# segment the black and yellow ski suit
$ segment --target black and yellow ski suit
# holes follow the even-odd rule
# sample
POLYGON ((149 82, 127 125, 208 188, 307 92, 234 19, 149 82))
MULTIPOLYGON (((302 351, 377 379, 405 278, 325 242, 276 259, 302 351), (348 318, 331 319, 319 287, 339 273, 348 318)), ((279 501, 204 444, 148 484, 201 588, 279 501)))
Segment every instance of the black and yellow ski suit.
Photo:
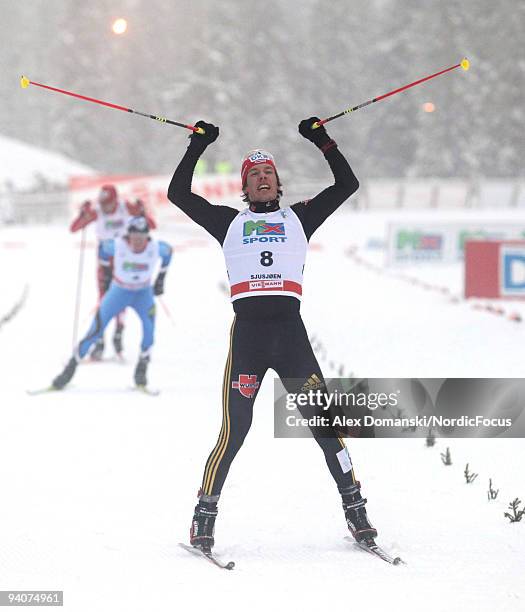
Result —
MULTIPOLYGON (((313 351, 300 315, 300 302, 296 297, 275 295, 238 298, 233 303, 235 317, 231 328, 228 354, 224 375, 222 399, 223 420, 218 440, 207 461, 202 482, 202 497, 211 501, 218 499, 230 466, 251 426, 253 407, 261 381, 270 367, 283 379, 301 379, 307 387, 317 381, 324 385, 323 375, 313 351), (254 337, 264 338, 264 343, 253 342, 254 337)), ((219 241, 222 247, 230 225, 239 214, 238 210, 225 206, 214 205, 191 191, 191 182, 196 163, 205 148, 193 139, 175 172, 168 190, 168 199, 219 241)), ((300 220, 308 241, 314 232, 358 187, 358 182, 350 166, 333 141, 321 148, 335 179, 333 184, 309 201, 294 204, 290 207, 300 220)), ((340 438, 320 436, 314 427, 312 433, 323 451, 329 469, 341 493, 356 483, 351 461, 344 443, 340 438)), ((280 209, 276 201, 265 208, 261 212, 280 209)), ((260 212, 254 207, 250 207, 251 211, 260 212)), ((286 390, 293 393, 299 389, 286 390)))

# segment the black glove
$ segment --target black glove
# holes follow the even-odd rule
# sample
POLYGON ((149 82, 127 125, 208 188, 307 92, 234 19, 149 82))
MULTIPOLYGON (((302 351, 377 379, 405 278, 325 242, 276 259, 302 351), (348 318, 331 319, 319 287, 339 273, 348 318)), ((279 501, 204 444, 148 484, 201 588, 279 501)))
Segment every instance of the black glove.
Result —
POLYGON ((113 274, 111 266, 107 265, 108 266, 102 266, 102 286, 103 294, 107 292, 111 283, 113 274))
POLYGON ((333 142, 328 135, 323 125, 315 129, 311 127, 313 123, 321 120, 317 117, 311 117, 300 122, 298 128, 301 135, 315 144, 317 147, 322 148, 333 142))
POLYGON ((199 120, 195 125, 195 127, 199 127, 205 130, 205 134, 198 134, 197 132, 193 132, 190 136, 190 147, 198 147, 202 149, 202 151, 210 144, 214 142, 218 138, 219 134, 219 128, 209 123, 199 120))
POLYGON ((155 296, 163 295, 164 291, 164 284, 166 272, 165 271, 163 272, 159 272, 156 279, 154 283, 153 291, 155 296))

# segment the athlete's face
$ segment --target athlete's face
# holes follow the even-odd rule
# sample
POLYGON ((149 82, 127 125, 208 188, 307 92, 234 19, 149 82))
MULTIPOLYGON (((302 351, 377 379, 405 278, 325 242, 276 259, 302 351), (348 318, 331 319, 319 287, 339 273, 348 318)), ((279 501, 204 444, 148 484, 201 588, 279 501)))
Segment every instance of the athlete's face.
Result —
POLYGON ((278 182, 275 170, 270 164, 257 164, 250 169, 246 177, 246 183, 244 188, 244 192, 248 197, 251 202, 267 202, 276 199, 278 194, 278 182))
POLYGON ((117 203, 117 196, 116 189, 110 185, 106 185, 101 188, 98 198, 99 203, 103 214, 111 214, 116 211, 117 203))
POLYGON ((128 240, 130 247, 132 251, 137 253, 142 252, 145 248, 148 240, 148 236, 146 233, 136 232, 130 232, 128 235, 128 240))
POLYGON ((101 209, 103 213, 103 214, 108 215, 114 213, 116 209, 116 201, 99 201, 101 209))

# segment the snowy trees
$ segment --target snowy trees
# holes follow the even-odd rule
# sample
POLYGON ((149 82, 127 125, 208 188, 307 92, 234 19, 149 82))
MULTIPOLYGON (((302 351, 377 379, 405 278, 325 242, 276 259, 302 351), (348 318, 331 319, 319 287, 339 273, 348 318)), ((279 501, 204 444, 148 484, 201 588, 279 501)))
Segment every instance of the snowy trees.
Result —
POLYGON ((525 62, 516 53, 525 25, 525 4, 504 0, 498 3, 480 0, 474 7, 458 0, 418 2, 414 0, 334 1, 321 0, 249 2, 197 0, 152 0, 147 6, 134 0, 122 0, 118 10, 129 19, 129 32, 120 38, 109 32, 115 6, 108 0, 85 4, 38 0, 32 3, 12 3, 3 18, 2 56, 9 87, 5 87, 0 112, 0 132, 72 156, 105 172, 169 172, 176 161, 166 152, 185 148, 185 132, 35 89, 22 92, 15 83, 25 71, 31 78, 177 120, 192 122, 202 118, 221 126, 221 137, 207 155, 212 164, 226 160, 236 169, 243 153, 253 146, 263 146, 273 151, 295 177, 323 177, 327 171, 297 133, 297 122, 308 115, 327 116, 456 62, 465 54, 473 62, 469 73, 454 72, 329 124, 330 132, 350 158, 359 177, 519 177, 523 148, 520 128, 525 120, 522 93, 525 76, 525 62), (434 102, 436 111, 425 114, 421 105, 428 100, 434 102))

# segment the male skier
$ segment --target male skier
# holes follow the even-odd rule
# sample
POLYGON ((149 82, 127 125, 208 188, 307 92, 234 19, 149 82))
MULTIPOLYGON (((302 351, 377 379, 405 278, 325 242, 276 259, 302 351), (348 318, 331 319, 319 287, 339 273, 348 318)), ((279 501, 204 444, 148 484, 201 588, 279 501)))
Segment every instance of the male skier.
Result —
MULTIPOLYGON (((102 186, 95 202, 85 201, 82 205, 78 215, 72 222, 70 226, 70 232, 76 232, 94 222, 98 246, 105 240, 121 237, 125 235, 128 221, 132 216, 143 216, 147 218, 150 229, 156 229, 156 224, 152 217, 146 213, 144 204, 141 200, 137 200, 133 203, 119 198, 116 187, 110 183, 102 186)), ((124 313, 117 313, 113 342, 115 352, 120 356, 123 348, 122 341, 124 326, 124 313)), ((94 360, 101 360, 104 349, 104 339, 102 335, 92 348, 90 356, 94 360)), ((104 267, 99 263, 97 270, 97 278, 100 300, 105 293, 104 274, 104 267)))
POLYGON ((113 317, 125 308, 129 307, 136 311, 141 320, 143 331, 140 356, 135 369, 134 378, 136 386, 144 388, 147 384, 146 372, 154 339, 155 321, 155 307, 154 296, 163 294, 166 272, 171 260, 172 248, 165 242, 152 239, 149 235, 149 227, 147 219, 143 216, 136 216, 128 221, 127 232, 124 237, 102 242, 99 251, 99 260, 103 270, 104 295, 88 332, 80 342, 76 350, 63 371, 52 381, 52 387, 58 390, 63 389, 73 378, 79 361, 88 353, 89 349, 103 334, 105 328, 113 317), (150 281, 160 258, 161 266, 153 286, 150 281))
MULTIPOLYGON (((240 212, 230 207, 213 205, 191 191, 192 174, 198 159, 219 134, 218 127, 199 121, 195 126, 204 128, 204 134, 193 133, 187 150, 175 172, 168 190, 168 198, 193 220, 207 230, 222 246, 226 262, 235 317, 232 325, 223 385, 223 421, 218 440, 207 461, 190 532, 190 543, 208 554, 214 544, 214 528, 219 497, 230 466, 251 425, 253 405, 266 370, 272 367, 282 379, 299 379, 303 381, 301 389, 324 388, 324 378, 312 349, 299 312, 307 244, 315 230, 358 188, 359 184, 348 163, 323 127, 313 129, 312 125, 318 118, 312 117, 299 123, 299 132, 321 150, 334 176, 334 183, 311 200, 280 208, 282 189, 273 155, 263 150, 252 150, 242 162, 241 175, 243 193, 247 208, 240 212), (264 345, 252 343, 255 336, 265 338, 264 345)), ((324 453, 327 464, 340 492, 348 527, 357 541, 372 542, 377 533, 368 520, 359 482, 355 479, 351 459, 344 443, 339 437, 324 437, 318 427, 310 430, 324 453)))

